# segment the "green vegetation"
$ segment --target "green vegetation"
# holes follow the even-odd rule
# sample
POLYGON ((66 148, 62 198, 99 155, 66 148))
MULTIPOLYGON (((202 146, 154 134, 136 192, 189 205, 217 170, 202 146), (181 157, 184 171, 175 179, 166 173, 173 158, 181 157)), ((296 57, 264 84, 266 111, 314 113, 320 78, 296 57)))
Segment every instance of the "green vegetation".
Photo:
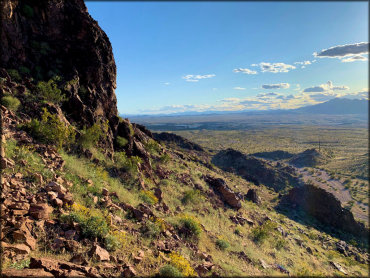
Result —
POLYGON ((57 115, 54 115, 48 112, 46 108, 43 108, 43 113, 41 117, 41 121, 33 119, 28 123, 22 126, 25 130, 29 132, 32 136, 36 138, 41 142, 48 144, 54 145, 61 149, 63 146, 68 147, 74 142, 75 134, 75 129, 71 126, 67 126, 59 119, 57 115))
POLYGON ((39 81, 36 86, 35 91, 38 97, 47 102, 58 104, 66 100, 65 96, 58 87, 58 86, 57 82, 61 79, 58 77, 53 77, 55 78, 48 80, 50 81, 39 81))
POLYGON ((184 196, 181 201, 182 201, 183 204, 187 204, 191 203, 198 202, 200 198, 200 192, 201 191, 192 189, 190 190, 185 191, 184 196))
POLYGON ((116 142, 119 148, 123 148, 128 144, 128 140, 126 138, 119 136, 116 137, 116 142))
POLYGON ((152 191, 144 190, 142 190, 139 195, 142 200, 146 203, 152 205, 158 203, 158 199, 154 194, 152 191))
POLYGON ((216 246, 221 250, 225 250, 230 247, 229 241, 228 243, 226 240, 222 239, 217 239, 216 242, 216 246))
POLYGON ((24 66, 20 66, 19 68, 19 72, 23 75, 30 75, 31 73, 30 69, 24 66))
POLYGON ((21 76, 17 70, 15 69, 8 69, 7 71, 9 75, 13 81, 20 82, 22 80, 21 76))
POLYGON ((261 244, 268 238, 271 236, 274 231, 274 230, 276 227, 276 223, 273 222, 268 220, 263 225, 253 228, 252 232, 251 233, 253 239, 256 243, 261 244))
POLYGON ((171 265, 164 265, 160 270, 159 276, 160 275, 162 277, 182 277, 182 275, 180 271, 175 267, 171 265))
POLYGON ((83 147, 88 149, 93 147, 97 147, 100 139, 107 133, 108 129, 108 122, 104 122, 106 123, 95 123, 90 127, 86 129, 86 127, 85 126, 83 130, 81 130, 81 135, 79 139, 79 144, 83 147))
POLYGON ((7 96, 3 96, 1 99, 1 104, 8 108, 10 110, 14 112, 16 112, 21 104, 18 98, 9 95, 7 96))
POLYGON ((141 158, 137 156, 127 157, 126 153, 124 152, 116 152, 115 154, 116 166, 124 169, 133 176, 138 172, 138 164, 142 163, 142 162, 141 158))
POLYGON ((181 234, 185 236, 185 238, 198 239, 199 239, 200 236, 202 231, 202 228, 199 222, 195 217, 188 215, 183 215, 179 220, 179 230, 181 234))

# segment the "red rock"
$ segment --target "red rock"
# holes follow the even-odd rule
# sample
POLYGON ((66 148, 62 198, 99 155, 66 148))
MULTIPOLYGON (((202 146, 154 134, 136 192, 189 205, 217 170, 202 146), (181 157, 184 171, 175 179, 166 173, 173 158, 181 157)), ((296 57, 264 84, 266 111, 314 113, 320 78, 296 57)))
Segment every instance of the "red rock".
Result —
POLYGON ((76 230, 69 230, 65 232, 65 237, 68 239, 72 239, 76 234, 76 230))
POLYGON ((31 257, 30 261, 29 268, 33 269, 37 269, 42 268, 45 270, 50 272, 53 271, 59 272, 60 268, 59 267, 58 261, 52 259, 42 258, 37 259, 32 257, 31 257))
POLYGON ((29 254, 31 250, 30 249, 27 245, 23 244, 11 244, 3 242, 1 242, 1 246, 3 249, 3 251, 12 251, 16 254, 27 255, 29 254))
POLYGON ((13 239, 17 242, 23 243, 27 245, 31 250, 35 250, 36 248, 36 239, 32 237, 32 235, 28 232, 26 233, 22 231, 18 230, 18 231, 13 232, 13 239))
POLYGON ((126 267, 123 271, 121 275, 121 277, 133 277, 137 275, 136 271, 135 270, 132 266, 126 266, 126 267))
POLYGON ((0 164, 2 169, 14 167, 15 164, 13 160, 3 157, 1 157, 0 164))
POLYGON ((53 200, 53 205, 58 207, 62 207, 63 205, 63 201, 58 198, 57 198, 53 200))
POLYGON ((56 182, 53 181, 51 182, 46 186, 46 190, 49 191, 54 191, 60 193, 65 193, 67 191, 66 188, 65 188, 60 184, 56 182))
POLYGON ((36 180, 39 184, 43 184, 44 180, 43 182, 43 176, 41 174, 37 173, 35 173, 34 176, 36 180))
POLYGON ((26 210, 13 210, 13 215, 16 216, 21 216, 25 215, 30 211, 26 210))
POLYGON ((110 257, 109 252, 97 245, 94 245, 89 252, 89 255, 95 259, 95 260, 100 261, 109 261, 110 257))
POLYGON ((3 270, 2 273, 2 277, 7 278, 22 278, 33 277, 37 278, 42 277, 54 277, 54 275, 52 273, 44 271, 44 269, 16 269, 8 268, 10 269, 3 270))
POLYGON ((29 212, 32 217, 36 219, 47 219, 49 218, 49 214, 52 212, 52 208, 46 203, 41 203, 43 204, 31 204, 31 206, 29 212))
POLYGON ((84 256, 82 255, 84 254, 77 254, 73 256, 70 260, 70 262, 75 264, 82 265, 87 265, 88 263, 88 262, 84 256))

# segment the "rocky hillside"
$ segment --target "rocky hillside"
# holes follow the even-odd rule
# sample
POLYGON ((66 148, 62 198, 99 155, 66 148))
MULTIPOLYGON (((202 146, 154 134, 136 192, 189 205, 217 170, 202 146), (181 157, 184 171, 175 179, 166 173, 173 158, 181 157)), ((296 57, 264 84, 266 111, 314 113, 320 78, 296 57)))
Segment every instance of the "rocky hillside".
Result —
POLYGON ((177 136, 167 135, 158 138, 143 126, 117 116, 115 92, 115 68, 111 45, 106 35, 88 13, 83 1, 14 1, 1 1, 1 34, 2 46, 0 76, 1 109, 1 159, 0 232, 2 277, 62 277, 205 276, 350 275, 367 276, 369 259, 366 242, 351 232, 344 243, 335 235, 306 224, 306 218, 300 215, 294 218, 275 210, 282 197, 277 191, 295 180, 288 168, 229 151, 219 156, 220 168, 210 164, 210 155, 196 145, 177 136), (238 167, 247 161, 247 168, 238 167), (226 161, 229 169, 222 169, 226 161))
POLYGON ((294 186, 298 184, 298 180, 295 173, 294 169, 286 165, 280 163, 271 162, 257 158, 253 156, 248 156, 238 151, 229 148, 229 149, 221 151, 212 158, 212 163, 219 167, 225 171, 233 172, 247 180, 257 184, 263 184, 277 191, 283 190, 289 186, 294 186))

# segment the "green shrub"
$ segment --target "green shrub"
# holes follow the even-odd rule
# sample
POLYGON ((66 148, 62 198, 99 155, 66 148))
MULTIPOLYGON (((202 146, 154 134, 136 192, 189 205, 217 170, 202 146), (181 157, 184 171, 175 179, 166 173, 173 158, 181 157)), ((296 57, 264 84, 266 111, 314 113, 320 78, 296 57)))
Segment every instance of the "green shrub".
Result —
POLYGON ((8 69, 7 71, 12 80, 15 81, 20 82, 22 80, 21 76, 17 70, 15 69, 8 69))
POLYGON ((15 97, 9 95, 1 98, 1 104, 8 108, 10 110, 14 112, 17 111, 20 105, 20 100, 15 97))
POLYGON ((90 148, 98 145, 99 140, 104 136, 108 130, 108 123, 103 124, 101 123, 96 123, 89 127, 87 130, 85 126, 81 132, 81 136, 79 139, 79 143, 85 148, 90 148))
POLYGON ((276 223, 275 223, 271 221, 267 221, 262 225, 253 229, 252 232, 252 237, 254 241, 260 244, 264 242, 273 232, 276 227, 276 223))
POLYGON ((120 242, 114 235, 108 234, 104 239, 104 244, 105 248, 109 251, 114 251, 122 247, 122 246, 120 242))
POLYGON ((26 5, 23 5, 22 10, 23 14, 28 18, 32 18, 34 14, 33 8, 28 5, 24 4, 26 5))
POLYGON ((185 192, 183 197, 182 200, 181 200, 183 204, 187 204, 197 202, 195 201, 199 200, 200 195, 200 191, 198 190, 189 190, 185 192))
POLYGON ((148 142, 144 144, 146 149, 147 150, 151 153, 157 153, 161 151, 160 147, 158 143, 152 139, 148 140, 148 142))
POLYGON ((123 148, 128 144, 128 140, 126 138, 119 136, 116 137, 116 142, 119 148, 123 148))
POLYGON ((75 135, 75 131, 72 126, 67 126, 62 122, 59 119, 57 115, 54 115, 48 112, 46 108, 43 108, 43 112, 41 121, 33 119, 22 127, 32 134, 32 136, 39 140, 39 141, 47 144, 51 144, 56 146, 60 149, 64 146, 68 146, 74 142, 75 135))
POLYGON ((158 237, 161 231, 160 226, 155 223, 151 221, 147 221, 143 227, 142 229, 144 236, 151 238, 155 238, 158 237))
POLYGON ((146 203, 152 205, 158 203, 158 199, 154 194, 153 192, 146 190, 142 190, 139 195, 142 200, 146 203))
POLYGON ((216 246, 221 250, 225 250, 230 247, 230 245, 226 240, 222 239, 217 239, 216 242, 216 246))
POLYGON ((59 80, 58 76, 46 82, 44 81, 39 81, 36 86, 35 90, 38 97, 48 102, 53 102, 51 103, 59 104, 67 99, 66 98, 65 96, 58 87, 57 83, 55 82, 59 80))
POLYGON ((19 68, 19 72, 23 75, 30 75, 31 73, 30 69, 24 66, 20 66, 19 68))
POLYGON ((142 162, 141 158, 136 156, 128 157, 127 156, 125 152, 116 152, 115 154, 115 158, 117 166, 122 168, 124 169, 132 175, 135 175, 138 171, 138 163, 142 163, 142 162))
POLYGON ((234 231, 235 234, 239 236, 243 235, 242 234, 241 230, 238 228, 237 227, 234 231))
POLYGON ((179 229, 180 233, 184 235, 187 238, 194 238, 199 239, 200 235, 201 235, 202 229, 200 224, 198 220, 194 217, 186 215, 183 215, 179 220, 179 229))
POLYGON ((171 157, 166 153, 162 155, 161 154, 160 160, 162 163, 166 163, 170 161, 171 157))
POLYGON ((279 250, 285 247, 287 243, 284 239, 280 238, 281 239, 277 239, 275 243, 275 247, 278 251, 279 250))
POLYGON ((175 267, 171 265, 168 264, 161 268, 159 273, 160 277, 181 277, 183 276, 181 272, 175 267))

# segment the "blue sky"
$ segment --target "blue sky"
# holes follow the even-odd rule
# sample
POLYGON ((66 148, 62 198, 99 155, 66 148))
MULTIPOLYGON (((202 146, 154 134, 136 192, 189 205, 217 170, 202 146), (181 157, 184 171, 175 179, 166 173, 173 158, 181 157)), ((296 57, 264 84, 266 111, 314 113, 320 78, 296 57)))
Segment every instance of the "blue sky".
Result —
POLYGON ((119 114, 146 114, 217 110, 236 111, 234 110, 293 108, 325 101, 335 97, 363 98, 368 96, 368 2, 167 2, 113 2, 86 2, 89 12, 107 34, 111 41, 117 68, 117 86, 116 90, 119 114))

